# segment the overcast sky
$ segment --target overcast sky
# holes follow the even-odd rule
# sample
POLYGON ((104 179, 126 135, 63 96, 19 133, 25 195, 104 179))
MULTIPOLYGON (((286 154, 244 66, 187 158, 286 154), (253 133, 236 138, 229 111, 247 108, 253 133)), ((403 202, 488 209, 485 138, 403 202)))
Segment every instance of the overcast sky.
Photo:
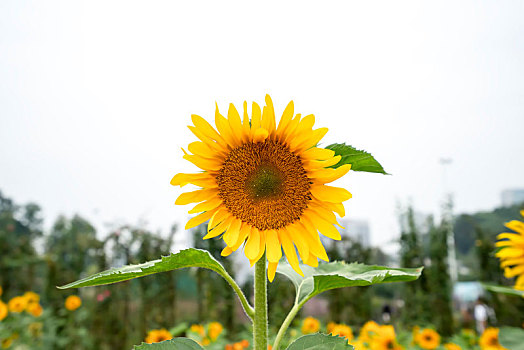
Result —
POLYGON ((18 202, 37 201, 43 208, 47 227, 59 213, 80 213, 100 226, 106 222, 148 222, 151 229, 167 229, 173 222, 185 219, 188 208, 173 206, 180 189, 168 185, 176 172, 195 170, 189 162, 183 160, 181 148, 195 139, 187 128, 192 112, 213 121, 215 100, 225 113, 230 101, 240 107, 243 101, 263 103, 266 92, 272 96, 278 115, 292 98, 297 113, 316 115, 316 126, 330 128, 323 145, 341 141, 372 152, 392 176, 352 172, 338 183, 354 193, 346 206, 347 218, 370 220, 373 244, 384 244, 399 235, 395 204, 411 199, 417 211, 438 214, 445 187, 454 193, 456 213, 488 210, 500 204, 500 191, 524 186, 524 1, 390 1, 268 2, 184 1, 142 1, 34 2, 15 0, 0 2, 0 190, 18 202), (444 178, 439 158, 453 158, 444 178))

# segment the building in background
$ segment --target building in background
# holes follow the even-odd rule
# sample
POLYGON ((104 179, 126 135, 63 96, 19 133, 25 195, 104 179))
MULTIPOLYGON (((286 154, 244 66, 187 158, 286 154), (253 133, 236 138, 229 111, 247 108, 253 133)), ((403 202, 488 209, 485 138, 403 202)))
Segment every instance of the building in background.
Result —
POLYGON ((517 205, 524 203, 524 189, 510 189, 502 191, 501 195, 502 201, 502 205, 506 207, 508 206, 517 205))
POLYGON ((345 229, 339 229, 342 236, 348 237, 355 241, 359 242, 363 247, 370 247, 370 230, 368 220, 339 219, 340 224, 345 229))

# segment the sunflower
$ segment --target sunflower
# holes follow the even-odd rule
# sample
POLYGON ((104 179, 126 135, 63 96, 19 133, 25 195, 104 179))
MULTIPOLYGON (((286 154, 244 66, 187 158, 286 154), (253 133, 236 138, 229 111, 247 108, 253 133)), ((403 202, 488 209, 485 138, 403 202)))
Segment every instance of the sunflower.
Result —
POLYGON ((196 333, 202 337, 206 336, 205 335, 205 330, 203 326, 199 324, 194 324, 190 326, 190 331, 196 333))
MULTIPOLYGON (((501 261, 500 265, 504 270, 504 274, 506 278, 512 278, 518 276, 516 280, 514 288, 520 290, 524 290, 524 222, 513 220, 505 224, 506 227, 516 232, 513 233, 506 232, 500 234, 497 236, 498 242, 496 242, 496 246, 502 248, 495 254, 501 261)), ((524 215, 524 209, 520 212, 523 217, 524 215)))
POLYGON ((331 331, 332 336, 338 336, 346 338, 348 341, 348 343, 352 341, 354 336, 351 327, 348 326, 343 324, 336 324, 331 331))
POLYGON ((361 329, 359 335, 359 340, 363 341, 364 342, 369 342, 371 338, 374 334, 378 333, 381 327, 381 326, 376 323, 376 322, 371 320, 371 321, 366 322, 361 329))
POLYGON ((36 293, 31 291, 27 291, 29 292, 24 293, 24 297, 25 297, 28 303, 28 304, 35 303, 39 303, 40 299, 40 296, 36 293))
POLYGON ((75 295, 71 295, 67 297, 65 301, 65 306, 67 310, 72 311, 76 310, 77 309, 81 306, 82 303, 81 298, 75 295))
POLYGON ((311 316, 304 319, 302 325, 301 330, 303 334, 310 334, 318 332, 320 328, 320 324, 319 320, 311 316))
POLYGON ((394 327, 391 325, 378 326, 380 327, 376 331, 371 337, 370 342, 370 350, 401 350, 402 346, 397 343, 394 327))
POLYGON ((7 317, 8 313, 8 307, 5 303, 0 300, 0 321, 1 321, 7 317))
POLYGON ((501 345, 500 344, 498 338, 499 333, 499 329, 491 327, 492 328, 487 328, 480 337, 479 340, 479 344, 482 350, 507 350, 501 345))
POLYGON ((38 303, 36 303, 32 302, 34 303, 29 303, 26 309, 26 311, 35 317, 40 317, 42 314, 43 310, 42 306, 38 303))
POLYGON ((153 330, 149 331, 147 336, 146 337, 145 342, 150 344, 153 343, 161 342, 167 340, 172 339, 173 337, 170 332, 163 328, 164 329, 153 330))
POLYGON ((268 262, 268 279, 272 281, 283 250, 290 264, 296 272, 302 275, 295 246, 303 262, 309 266, 318 267, 317 257, 328 262, 328 257, 317 232, 336 240, 340 240, 340 234, 334 225, 338 225, 334 212, 341 216, 345 214, 342 203, 352 197, 346 189, 324 185, 344 176, 351 169, 348 163, 335 169, 331 168, 342 159, 331 150, 315 147, 329 129, 325 128, 313 129, 315 119, 313 115, 303 117, 299 114, 295 115, 293 101, 289 103, 277 125, 271 97, 266 96, 266 106, 262 109, 254 102, 250 119, 245 101, 242 120, 234 105, 230 104, 227 118, 221 115, 217 106, 215 114, 216 129, 200 116, 192 115, 193 126, 188 127, 200 141, 189 144, 187 152, 183 157, 204 171, 196 174, 176 174, 170 184, 182 186, 189 183, 202 188, 195 191, 181 194, 174 204, 182 205, 199 202, 189 213, 202 213, 187 222, 185 229, 193 228, 209 220, 206 239, 213 238, 221 235, 227 246, 221 253, 226 257, 245 243, 244 252, 252 265, 266 254, 268 262))
POLYGON ((208 334, 211 341, 215 341, 222 332, 223 330, 223 326, 218 322, 211 322, 208 326, 208 334))
POLYGON ((25 310, 27 306, 27 299, 23 296, 16 296, 9 300, 8 305, 9 311, 13 312, 14 313, 19 313, 25 310))
POLYGON ((446 350, 462 350, 462 348, 458 345, 454 343, 447 343, 443 345, 446 350))
POLYGON ((415 342, 422 348, 428 350, 432 350, 437 348, 440 344, 440 335, 435 331, 431 329, 426 328, 419 331, 416 335, 415 342))

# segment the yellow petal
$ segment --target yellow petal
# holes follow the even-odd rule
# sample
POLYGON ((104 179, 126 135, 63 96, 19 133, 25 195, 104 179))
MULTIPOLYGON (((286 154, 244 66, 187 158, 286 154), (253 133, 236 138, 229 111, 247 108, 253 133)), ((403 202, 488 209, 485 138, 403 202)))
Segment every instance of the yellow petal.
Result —
POLYGON ((208 211, 190 219, 186 224, 185 226, 185 230, 187 230, 197 226, 205 222, 211 218, 213 216, 217 209, 213 209, 213 210, 208 211))
POLYGON ((225 256, 226 257, 230 255, 234 251, 229 247, 227 246, 222 250, 221 255, 221 256, 225 256))
POLYGON ((272 101, 269 95, 265 95, 267 96, 265 98, 266 106, 264 106, 262 115, 261 126, 266 129, 269 133, 271 135, 275 132, 276 128, 275 127, 275 115, 272 101))
POLYGON ((304 228, 305 233, 303 236, 309 247, 310 254, 314 255, 325 261, 329 261, 327 254, 324 247, 321 242, 316 228, 313 223, 309 219, 309 218, 303 215, 300 219, 300 222, 304 228))
POLYGON ((182 187, 189 183, 193 184, 197 186, 206 187, 210 188, 213 187, 217 187, 216 181, 210 174, 206 173, 191 174, 179 173, 174 176, 171 181, 170 184, 174 186, 180 186, 182 187))
POLYGON ((498 240, 503 239, 508 239, 513 242, 521 244, 524 243, 524 238, 522 235, 514 233, 509 233, 505 232, 507 233, 502 233, 496 236, 498 240))
POLYGON ((212 230, 209 229, 210 225, 208 225, 208 233, 202 238, 205 240, 209 239, 214 238, 220 235, 229 228, 233 220, 233 216, 229 216, 211 229, 212 230))
POLYGON ((285 109, 279 122, 276 133, 278 139, 280 140, 281 136, 285 134, 286 130, 290 123, 293 117, 294 113, 294 104, 291 100, 285 109))
POLYGON ((513 268, 505 268, 504 271, 504 276, 507 278, 512 278, 516 276, 520 275, 524 273, 524 265, 519 265, 513 268))
POLYGON ((241 227, 239 236, 238 237, 237 241, 231 248, 235 251, 239 248, 241 244, 245 242, 247 237, 249 237, 249 236, 251 232, 251 226, 247 224, 243 223, 241 227))
POLYGON ((292 140, 299 125, 301 118, 301 114, 297 114, 289 123, 288 126, 285 131, 281 134, 280 139, 281 142, 286 144, 291 140, 292 140))
POLYGON ((313 147, 301 153, 301 158, 307 160, 327 160, 332 158, 335 154, 333 150, 322 148, 313 147))
POLYGON ((347 200, 351 198, 352 196, 350 192, 343 188, 336 187, 324 185, 313 185, 310 190, 313 196, 320 200, 335 203, 339 203, 347 200))
POLYGON ((236 142, 236 144, 240 144, 242 143, 242 139, 243 129, 241 121, 240 116, 234 105, 232 103, 229 105, 228 116, 228 120, 230 128, 231 129, 233 138, 235 138, 236 142))
POLYGON ((184 205, 192 203, 198 203, 211 198, 218 194, 218 190, 213 188, 211 189, 205 189, 193 191, 180 194, 180 195, 175 202, 176 205, 184 205))
POLYGON ((501 258, 514 258, 524 256, 524 252, 522 249, 512 248, 503 248, 496 253, 495 256, 501 258))
POLYGON ((215 116, 215 123, 218 130, 223 139, 227 142, 228 145, 233 146, 231 147, 237 146, 237 143, 229 124, 228 120, 219 113, 218 106, 216 107, 215 116))
POLYGON ((309 256, 309 247, 302 235, 308 234, 304 232, 305 230, 301 224, 292 224, 287 226, 282 229, 288 232, 291 239, 296 246, 299 252, 300 256, 303 261, 307 260, 309 256))
POLYGON ((200 156, 204 158, 211 158, 215 159, 219 157, 222 162, 225 158, 226 154, 223 150, 218 151, 216 148, 212 148, 207 144, 203 142, 199 141, 191 142, 188 146, 188 150, 192 153, 196 155, 200 156))
POLYGON ((255 132, 254 137, 253 135, 253 140, 255 143, 259 142, 263 142, 267 138, 269 134, 267 130, 263 128, 258 128, 255 132))
POLYGON ((311 170, 311 171, 316 169, 329 167, 337 164, 341 160, 341 156, 339 154, 338 156, 334 156, 334 157, 327 160, 317 160, 305 161, 304 163, 304 167, 309 170, 311 170))
POLYGON ((183 156, 183 158, 189 161, 201 169, 207 171, 217 171, 221 169, 223 165, 223 163, 221 160, 215 159, 204 158, 196 155, 191 155, 187 154, 183 156))
POLYGON ((250 128, 251 130, 250 122, 247 110, 247 103, 248 102, 244 101, 243 106, 243 141, 246 142, 251 140, 250 136, 251 134, 250 128))
POLYGON ((259 240, 260 238, 259 246, 259 250, 258 254, 254 259, 250 260, 250 263, 252 267, 256 262, 260 260, 260 259, 264 254, 266 250, 265 248, 266 236, 266 231, 259 230, 259 240))
POLYGON ((289 236, 287 230, 280 229, 278 233, 280 240, 282 243, 282 247, 289 263, 296 272, 302 276, 304 276, 302 271, 299 266, 299 263, 295 248, 290 237, 289 236))
POLYGON ((503 260, 500 265, 501 267, 502 268, 515 265, 524 265, 524 257, 520 258, 507 259, 503 260))
POLYGON ((514 231, 524 235, 524 223, 520 221, 516 220, 513 220, 505 224, 505 226, 514 231))
POLYGON ((267 257, 268 261, 273 262, 278 262, 282 256, 281 245, 276 231, 274 230, 269 230, 267 231, 266 242, 266 247, 267 257))
POLYGON ((209 223, 207 231, 209 232, 212 229, 219 224, 224 221, 228 218, 232 216, 228 209, 224 206, 219 208, 220 210, 216 212, 216 213, 211 219, 209 223))
POLYGON ((259 105, 253 101, 252 106, 252 110, 251 129, 254 135, 254 131, 261 127, 261 109, 259 105))
POLYGON ((220 145, 211 139, 206 136, 197 128, 193 126, 188 126, 188 127, 193 134, 210 148, 220 154, 225 154, 225 152, 229 149, 227 145, 223 140, 223 145, 220 145))
POLYGON ((214 140, 216 140, 220 145, 225 146, 225 143, 223 139, 215 129, 203 118, 197 115, 192 115, 191 118, 196 128, 207 138, 214 140))
POLYGON ((341 240, 341 236, 337 229, 330 223, 322 218, 314 211, 310 209, 311 210, 307 210, 303 213, 303 217, 307 217, 311 222, 313 222, 317 229, 319 231, 325 236, 332 239, 337 240, 341 240))
POLYGON ((227 230, 223 237, 223 238, 225 242, 228 246, 233 246, 237 241, 240 232, 240 228, 242 223, 241 221, 235 218, 234 218, 230 226, 227 230))
POLYGON ((278 262, 268 262, 268 268, 267 272, 268 274, 268 279, 271 283, 274 279, 275 275, 278 264, 278 262))
POLYGON ((332 182, 338 179, 346 174, 351 168, 351 164, 345 164, 335 169, 331 168, 326 168, 314 171, 309 174, 308 177, 314 179, 316 184, 323 184, 332 182))
POLYGON ((258 230, 259 229, 253 228, 247 240, 245 248, 245 253, 246 257, 250 260, 254 260, 259 253, 260 249, 260 234, 258 230))
POLYGON ((308 258, 304 263, 312 267, 318 267, 318 262, 317 257, 312 254, 310 254, 308 258))
POLYGON ((296 140, 300 142, 295 146, 290 149, 298 153, 313 147, 316 146, 325 135, 328 131, 328 128, 320 128, 313 131, 308 135, 307 133, 302 137, 296 140))
POLYGON ((318 204, 321 201, 313 201, 311 202, 310 203, 310 209, 316 214, 326 221, 332 224, 336 225, 343 229, 345 229, 337 222, 335 214, 333 214, 333 212, 318 204))
POLYGON ((222 200, 221 198, 217 196, 218 197, 214 197, 207 201, 201 203, 197 205, 192 209, 189 212, 189 214, 199 213, 201 212, 210 210, 216 208, 222 204, 222 200))

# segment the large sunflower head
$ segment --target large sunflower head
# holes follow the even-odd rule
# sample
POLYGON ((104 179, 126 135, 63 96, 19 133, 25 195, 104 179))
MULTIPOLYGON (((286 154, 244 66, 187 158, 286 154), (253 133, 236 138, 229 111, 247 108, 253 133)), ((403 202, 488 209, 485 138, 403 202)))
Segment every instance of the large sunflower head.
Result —
POLYGON ((221 254, 227 256, 244 245, 244 252, 252 265, 266 254, 268 262, 268 279, 272 281, 283 250, 290 264, 296 272, 302 275, 299 265, 299 257, 306 264, 314 267, 318 266, 318 258, 329 261, 318 233, 339 241, 340 235, 334 225, 338 225, 335 215, 344 216, 343 202, 352 197, 346 189, 325 185, 347 174, 351 165, 343 165, 335 169, 330 168, 342 159, 331 150, 315 147, 326 133, 328 128, 313 129, 315 119, 313 115, 295 115, 293 102, 289 103, 277 124, 271 98, 266 95, 266 105, 262 109, 254 102, 249 116, 245 101, 242 118, 233 104, 229 106, 227 118, 221 115, 217 107, 215 114, 216 129, 200 116, 192 115, 193 125, 188 127, 199 140, 190 144, 184 158, 200 168, 201 172, 193 174, 176 174, 170 184, 182 186, 189 183, 202 188, 195 191, 181 194, 175 203, 180 205, 198 203, 189 213, 202 213, 188 220, 185 228, 190 229, 209 220, 206 239, 221 236, 227 245, 221 254))
POLYGON ((435 330, 426 328, 417 333, 415 340, 416 343, 423 349, 432 350, 437 348, 440 344, 440 336, 435 330))
POLYGON ((499 329, 497 328, 490 327, 485 330, 482 334, 479 339, 479 344, 482 350, 508 350, 502 346, 499 342, 499 329))
MULTIPOLYGON (((506 278, 510 278, 517 277, 514 288, 520 290, 524 290, 524 222, 513 220, 504 225, 515 232, 510 233, 508 232, 502 233, 497 236, 498 242, 496 242, 496 246, 502 248, 495 254, 500 260, 500 265, 504 270, 504 274, 506 278)), ((522 210, 520 215, 524 216, 524 210, 522 210)))

